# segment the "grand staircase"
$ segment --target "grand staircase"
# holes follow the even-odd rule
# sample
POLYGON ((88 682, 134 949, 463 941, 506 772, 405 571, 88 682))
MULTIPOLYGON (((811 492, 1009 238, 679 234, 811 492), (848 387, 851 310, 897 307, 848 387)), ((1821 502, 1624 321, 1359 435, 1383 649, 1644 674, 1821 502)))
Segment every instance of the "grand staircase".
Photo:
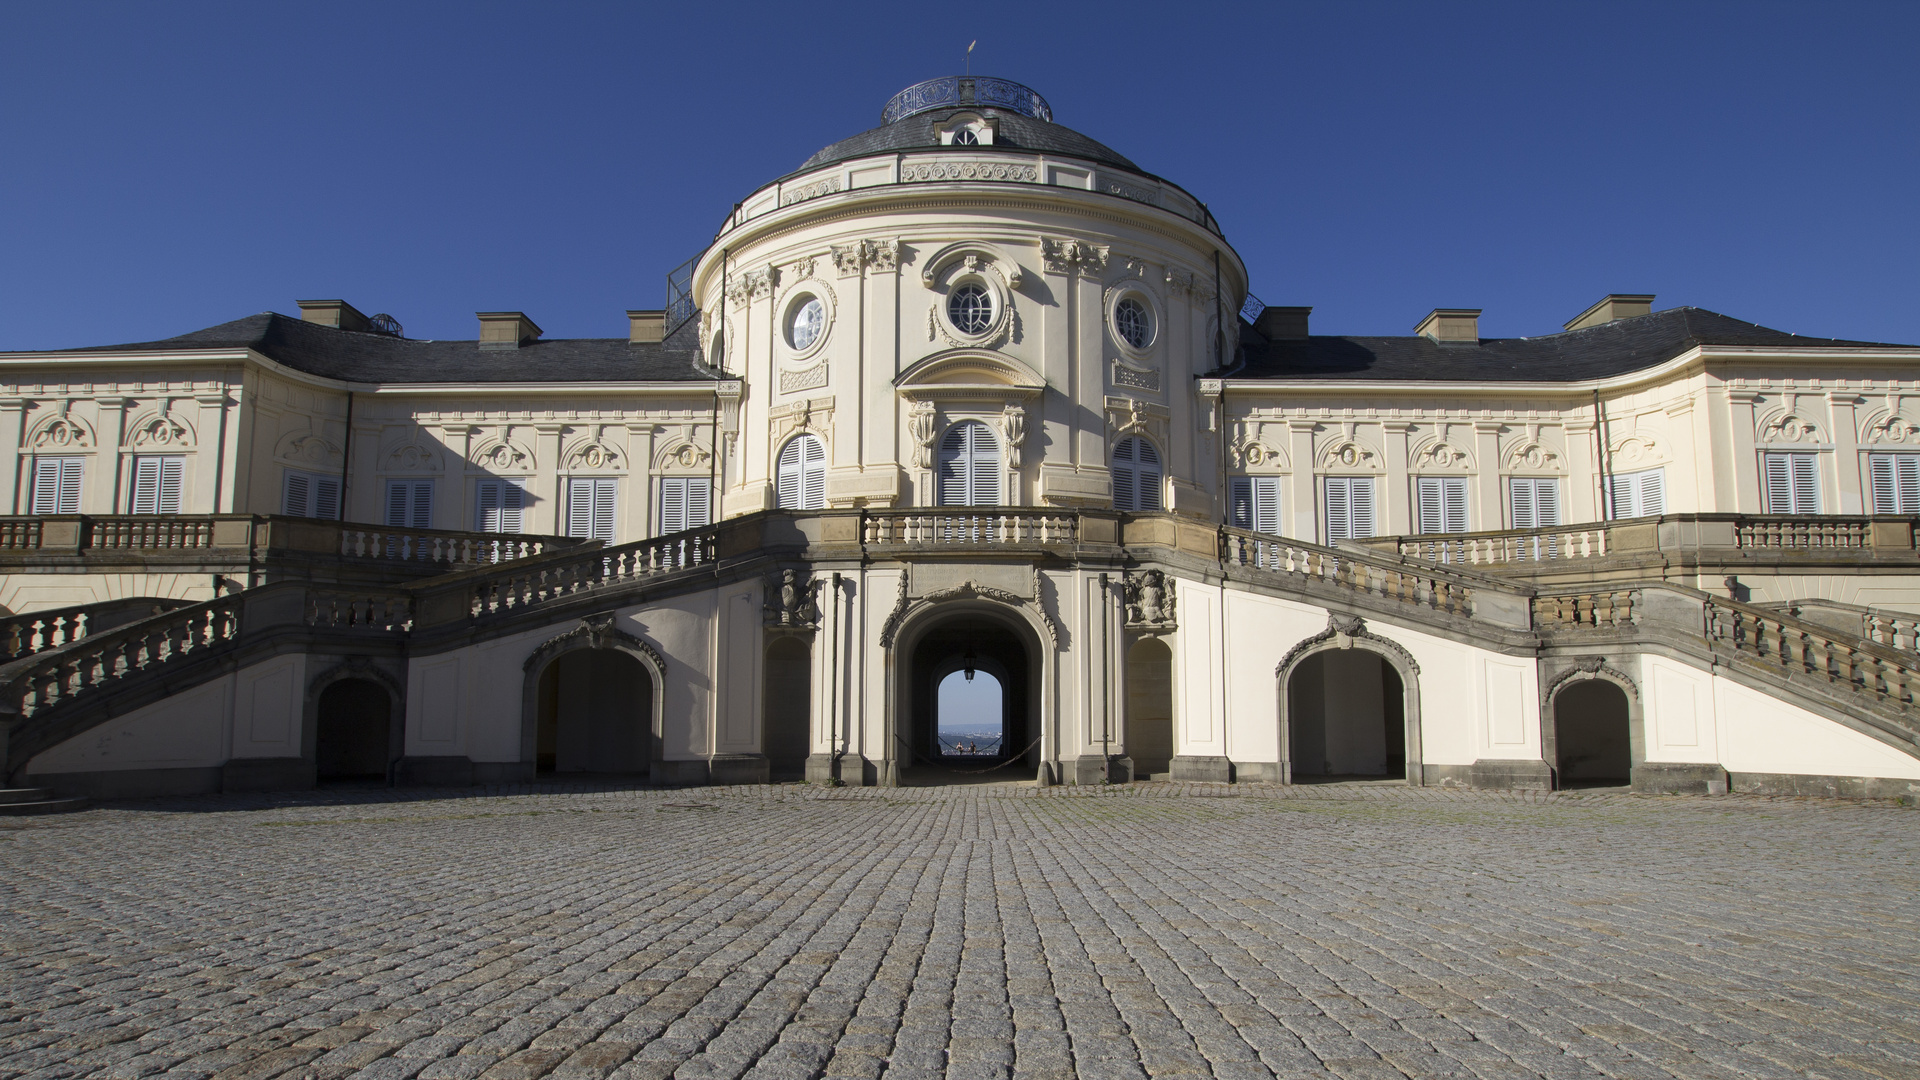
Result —
MULTIPOLYGON (((990 511, 769 511, 678 534, 611 547, 550 545, 385 587, 278 581, 205 602, 163 609, 118 625, 69 610, 48 630, 48 613, 13 618, 39 623, 11 637, 14 658, 0 666, 0 719, 4 719, 6 778, 19 778, 31 757, 116 715, 186 690, 277 652, 425 654, 544 625, 568 625, 591 613, 827 561, 867 563, 959 556, 1026 560, 1061 559, 1115 571, 1148 566, 1396 624, 1436 631, 1501 651, 1563 657, 1654 648, 1841 722, 1920 759, 1920 659, 1910 649, 1669 581, 1618 579, 1595 587, 1565 588, 1500 573, 1486 561, 1442 561, 1417 552, 1326 547, 1160 514, 1010 509, 990 511)), ((22 796, 6 806, 39 806, 64 800, 22 796)))

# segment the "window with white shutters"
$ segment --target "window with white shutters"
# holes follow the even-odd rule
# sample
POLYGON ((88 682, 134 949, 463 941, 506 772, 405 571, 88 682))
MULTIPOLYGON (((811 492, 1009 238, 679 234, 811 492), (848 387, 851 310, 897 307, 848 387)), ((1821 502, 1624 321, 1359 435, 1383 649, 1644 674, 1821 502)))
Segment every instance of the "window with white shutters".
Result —
POLYGON ((1763 458, 1763 478, 1768 514, 1815 514, 1820 513, 1818 456, 1811 453, 1764 453, 1763 458))
POLYGON ((1230 478, 1229 522, 1234 526, 1277 536, 1280 532, 1280 508, 1281 478, 1272 476, 1249 477, 1240 476, 1230 478))
POLYGON ((1162 487, 1163 475, 1160 457, 1154 446, 1143 437, 1133 436, 1121 440, 1116 444, 1113 455, 1112 474, 1115 510, 1124 511, 1157 511, 1162 509, 1162 487))
POLYGON ((1374 535, 1374 480, 1370 477, 1327 477, 1324 481, 1326 537, 1329 544, 1342 540, 1366 538, 1374 535))
POLYGON ((786 509, 816 510, 826 508, 825 483, 826 458, 822 441, 812 434, 801 434, 788 441, 779 456, 776 471, 778 507, 786 509))
POLYGON ((576 477, 568 480, 567 535, 576 538, 597 539, 609 545, 614 544, 617 479, 609 477, 590 478, 576 477))
POLYGON ((37 457, 32 461, 34 466, 30 512, 35 515, 58 514, 76 514, 80 512, 80 498, 84 459, 77 457, 37 457))
POLYGON ((1526 529, 1555 527, 1561 524, 1559 480, 1552 478, 1532 478, 1516 477, 1509 479, 1509 495, 1511 528, 1526 529))
POLYGON ((518 533, 523 531, 523 516, 527 500, 523 479, 490 479, 477 481, 475 529, 485 532, 518 533))
POLYGON ((1619 519, 1662 515, 1665 511, 1664 500, 1664 472, 1663 467, 1627 473, 1616 473, 1611 476, 1608 493, 1609 519, 1619 519))
POLYGON ((1920 454, 1904 453, 1895 454, 1877 453, 1869 455, 1870 505, 1874 514, 1920 514, 1920 454))
POLYGON ((965 421, 950 428, 941 442, 936 482, 938 504, 945 506, 977 506, 998 505, 1000 501, 999 455, 997 442, 986 425, 977 421, 965 421))
POLYGON ((339 518, 340 492, 340 477, 287 469, 284 475, 282 513, 289 516, 314 518, 331 520, 339 518))
POLYGON ((176 514, 180 512, 184 465, 184 458, 177 456, 136 456, 132 464, 132 488, 130 498, 130 512, 134 514, 176 514))
POLYGON ((660 480, 659 534, 664 535, 706 526, 710 523, 710 479, 706 477, 665 477, 660 480))
POLYGON ((429 529, 433 527, 434 480, 429 479, 387 480, 386 492, 385 525, 391 528, 418 529, 429 529))
POLYGON ((1418 477, 1417 482, 1417 505, 1420 534, 1467 532, 1467 480, 1462 477, 1418 477))

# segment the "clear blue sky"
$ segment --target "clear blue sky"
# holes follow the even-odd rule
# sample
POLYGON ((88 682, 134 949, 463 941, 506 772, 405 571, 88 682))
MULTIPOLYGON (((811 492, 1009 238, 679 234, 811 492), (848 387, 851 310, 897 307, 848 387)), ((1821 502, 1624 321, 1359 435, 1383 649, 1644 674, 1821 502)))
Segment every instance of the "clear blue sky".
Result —
POLYGON ((474 337, 476 310, 524 309, 553 337, 625 335, 624 308, 660 306, 664 272, 704 246, 731 203, 833 140, 872 126, 886 97, 907 83, 958 70, 968 39, 980 38, 972 70, 1027 82, 1050 100, 1058 118, 1209 201, 1267 303, 1313 305, 1318 333, 1406 333, 1433 306, 1484 307, 1484 335, 1546 334, 1608 291, 1659 293, 1658 306, 1698 305, 1809 335, 1920 343, 1920 4, 977 4, 973 5, 12 3, 0 10, 0 349, 54 348, 159 338, 311 298, 336 297, 399 317, 412 337, 474 337))

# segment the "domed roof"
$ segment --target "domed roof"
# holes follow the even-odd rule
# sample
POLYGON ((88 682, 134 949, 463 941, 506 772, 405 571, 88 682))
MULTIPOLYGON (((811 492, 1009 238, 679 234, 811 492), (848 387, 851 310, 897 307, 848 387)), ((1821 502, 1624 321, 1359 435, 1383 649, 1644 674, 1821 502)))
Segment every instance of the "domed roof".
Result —
POLYGON ((807 159, 797 171, 872 154, 940 147, 940 127, 957 113, 967 112, 995 119, 997 128, 991 150, 1010 149, 1075 157, 1141 171, 1138 166, 1110 148, 1071 129, 1051 122, 1051 109, 1040 95, 1019 83, 985 77, 951 76, 919 83, 896 94, 885 107, 880 126, 829 145, 807 159))

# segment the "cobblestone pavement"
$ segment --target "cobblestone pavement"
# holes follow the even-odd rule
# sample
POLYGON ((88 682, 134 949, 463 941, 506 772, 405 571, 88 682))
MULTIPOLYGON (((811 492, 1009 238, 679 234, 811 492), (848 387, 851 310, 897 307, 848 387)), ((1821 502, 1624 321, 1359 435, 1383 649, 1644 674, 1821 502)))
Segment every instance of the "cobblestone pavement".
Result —
POLYGON ((135 803, 0 826, 0 1076, 579 1077, 1346 1077, 1920 1077, 1920 812, 1879 803, 1575 794, 1546 798, 1372 787, 1267 788, 1153 785, 1095 791, 1004 786, 884 791, 782 787, 648 791, 368 792, 135 803))

